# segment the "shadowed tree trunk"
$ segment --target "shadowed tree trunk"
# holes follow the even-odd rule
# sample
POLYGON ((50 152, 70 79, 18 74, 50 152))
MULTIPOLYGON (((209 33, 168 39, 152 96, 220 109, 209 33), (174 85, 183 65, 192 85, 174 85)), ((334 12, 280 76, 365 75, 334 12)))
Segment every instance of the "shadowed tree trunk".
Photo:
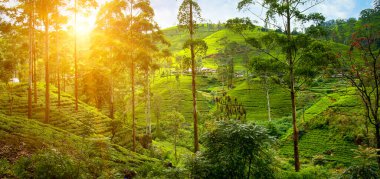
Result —
POLYGON ((50 94, 49 89, 50 91, 49 65, 49 19, 48 15, 49 15, 48 11, 48 6, 49 5, 45 4, 45 9, 46 13, 44 18, 45 32, 45 86, 46 84, 45 91, 45 122, 48 123, 49 123, 50 105, 50 94))
POLYGON ((75 0, 74 5, 75 3, 74 12, 74 24, 75 28, 74 41, 74 53, 75 73, 75 87, 74 91, 75 95, 75 110, 77 113, 78 109, 78 70, 77 53, 77 0, 75 0))
POLYGON ((191 1, 190 6, 190 38, 191 42, 190 46, 191 56, 191 61, 192 67, 191 65, 192 71, 192 87, 193 107, 193 111, 194 129, 194 152, 200 151, 199 150, 198 130, 198 122, 196 104, 196 69, 194 47, 193 39, 194 33, 193 10, 193 6, 191 1))
MULTIPOLYGON (((297 173, 300 169, 299 155, 298 142, 298 134, 296 114, 296 106, 295 87, 294 66, 294 60, 293 62, 292 52, 290 48, 290 44, 288 44, 288 48, 286 52, 286 57, 289 64, 289 68, 290 86, 289 85, 291 98, 292 106, 292 118, 293 132, 294 162, 295 170, 297 173)), ((287 5, 286 16, 287 20, 286 25, 286 32, 288 43, 291 43, 292 38, 291 33, 291 20, 290 5, 289 0, 286 0, 287 5)))
POLYGON ((32 93, 33 83, 32 85, 33 77, 33 36, 33 12, 34 6, 33 8, 34 0, 29 0, 28 4, 29 8, 29 70, 28 89, 28 118, 31 119, 32 117, 32 93))
MULTIPOLYGON (((136 152, 136 128, 135 109, 135 80, 134 76, 135 74, 134 55, 132 51, 131 51, 130 55, 131 65, 131 81, 132 99, 132 130, 133 146, 132 151, 136 152)), ((131 23, 130 24, 130 38, 134 37, 133 36, 132 29, 131 29, 133 21, 133 0, 131 0, 130 3, 130 19, 131 23)), ((131 43, 131 49, 133 49, 133 43, 131 43)))

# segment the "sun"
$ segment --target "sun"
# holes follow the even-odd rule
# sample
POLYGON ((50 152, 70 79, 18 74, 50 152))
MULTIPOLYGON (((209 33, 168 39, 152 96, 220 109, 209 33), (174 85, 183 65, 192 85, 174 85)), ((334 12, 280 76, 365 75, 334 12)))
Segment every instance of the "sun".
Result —
POLYGON ((80 16, 77 16, 77 33, 80 34, 87 34, 91 32, 95 27, 96 16, 92 14, 88 15, 90 16, 86 16, 79 14, 78 15, 80 16))
POLYGON ((71 16, 69 22, 74 28, 75 29, 78 36, 89 35, 91 32, 95 27, 96 18, 96 14, 94 11, 93 13, 89 13, 85 14, 81 13, 78 13, 76 19, 76 26, 75 23, 75 19, 74 15, 71 16))

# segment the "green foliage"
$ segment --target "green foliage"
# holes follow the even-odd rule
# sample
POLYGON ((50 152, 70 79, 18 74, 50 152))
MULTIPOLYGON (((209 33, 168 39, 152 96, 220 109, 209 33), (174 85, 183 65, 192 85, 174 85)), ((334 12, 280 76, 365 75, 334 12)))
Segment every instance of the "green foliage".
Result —
POLYGON ((368 147, 359 146, 358 149, 352 150, 356 153, 354 158, 358 159, 360 161, 355 165, 351 166, 342 174, 341 178, 348 179, 366 179, 379 178, 380 176, 378 167, 376 165, 376 158, 378 157, 377 152, 380 149, 376 149, 368 147))
POLYGON ((227 28, 231 30, 236 33, 239 33, 248 30, 253 30, 255 27, 249 18, 233 18, 235 19, 231 19, 227 20, 226 27, 227 28))
POLYGON ((12 175, 12 171, 10 163, 9 164, 8 160, 0 158, 0 178, 6 178, 12 175))
POLYGON ((143 178, 149 178, 162 176, 164 175, 164 171, 165 169, 163 165, 160 165, 148 163, 144 163, 136 169, 136 173, 139 174, 137 175, 143 178))
POLYGON ((94 67, 86 71, 86 72, 81 79, 82 79, 81 83, 83 86, 82 88, 83 92, 82 92, 86 97, 85 102, 89 104, 93 104, 99 109, 101 109, 103 105, 104 105, 109 103, 111 86, 109 77, 107 75, 107 70, 103 68, 98 67, 94 67), (98 85, 101 84, 103 85, 98 85))
POLYGON ((229 121, 222 121, 217 123, 217 125, 215 129, 205 134, 202 145, 205 147, 204 153, 199 154, 189 162, 188 167, 194 178, 243 178, 249 176, 256 178, 273 178, 273 167, 272 169, 273 156, 269 148, 270 144, 273 142, 273 138, 269 136, 265 128, 251 124, 244 124, 239 122, 229 121))
POLYGON ((77 164, 68 156, 54 152, 55 151, 45 150, 47 151, 42 151, 36 154, 29 158, 23 158, 18 161, 15 165, 15 175, 20 178, 77 178, 81 177, 78 169, 82 168, 77 164))
POLYGON ((276 178, 287 179, 313 179, 330 178, 332 177, 330 172, 325 168, 321 166, 312 166, 308 167, 302 168, 300 172, 288 171, 282 171, 278 173, 277 172, 276 178))
POLYGON ((197 39, 193 40, 190 39, 188 40, 184 43, 183 48, 184 49, 190 50, 191 44, 194 48, 194 52, 196 56, 197 55, 201 57, 205 56, 208 49, 208 47, 205 41, 201 39, 197 39))

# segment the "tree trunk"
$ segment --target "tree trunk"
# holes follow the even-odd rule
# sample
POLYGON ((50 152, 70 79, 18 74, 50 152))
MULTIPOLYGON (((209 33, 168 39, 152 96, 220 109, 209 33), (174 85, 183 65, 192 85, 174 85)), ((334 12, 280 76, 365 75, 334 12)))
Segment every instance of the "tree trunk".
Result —
POLYGON ((78 109, 78 72, 77 55, 77 0, 75 0, 75 8, 74 23, 75 27, 74 42, 74 52, 75 70, 75 93, 75 110, 77 113, 78 109))
POLYGON ((62 73, 63 78, 62 76, 63 82, 63 91, 66 92, 66 80, 65 75, 66 77, 65 73, 62 73))
POLYGON ((191 55, 191 59, 192 67, 191 65, 192 71, 192 88, 193 106, 193 110, 194 128, 194 152, 195 152, 199 151, 198 132, 198 121, 197 117, 196 100, 196 76, 195 65, 196 65, 195 61, 195 57, 193 39, 194 31, 193 16, 193 12, 192 1, 190 4, 190 38, 191 42, 190 47, 191 55))
POLYGON ((114 119, 114 93, 113 95, 114 91, 114 83, 112 75, 112 72, 111 75, 111 79, 110 77, 111 82, 109 83, 111 83, 110 90, 110 109, 109 113, 110 111, 109 117, 112 119, 114 119))
POLYGON ((14 100, 13 95, 13 84, 7 83, 9 100, 9 115, 12 116, 13 114, 13 104, 14 100))
MULTIPOLYGON (((37 67, 36 63, 37 59, 36 56, 36 46, 35 42, 33 42, 33 69, 33 81, 34 97, 34 103, 37 104, 38 98, 37 82, 37 67)), ((34 38, 32 39, 34 40, 34 38)))
POLYGON ((131 59, 131 80, 132 96, 132 132, 133 142, 133 146, 132 151, 136 152, 136 128, 135 111, 135 95, 134 74, 134 67, 133 56, 131 59))
POLYGON ((176 165, 178 163, 177 150, 177 130, 176 133, 174 136, 174 149, 175 155, 174 153, 175 157, 176 165))
MULTIPOLYGON (((136 152, 136 127, 135 110, 135 89, 134 68, 134 60, 133 53, 132 51, 130 55, 131 65, 131 81, 132 99, 132 130, 133 146, 132 151, 136 152)), ((133 17, 133 3, 134 2, 130 1, 130 14, 131 20, 130 27, 132 27, 133 17)), ((130 29, 130 38, 132 38, 133 32, 132 34, 132 29, 130 29)), ((132 45, 131 43, 132 47, 131 49, 133 49, 133 43, 132 45)))
POLYGON ((151 109, 150 92, 150 85, 149 74, 149 70, 147 70, 146 73, 146 78, 145 76, 146 84, 146 89, 147 87, 146 92, 147 90, 146 99, 146 112, 145 110, 146 120, 147 125, 146 128, 146 134, 151 135, 151 109))
POLYGON ((294 85, 292 90, 291 88, 291 92, 292 110, 292 118, 293 130, 293 134, 294 152, 295 170, 297 173, 300 169, 299 155, 298 142, 298 132, 296 120, 296 111, 295 96, 294 85))
POLYGON ((59 110, 61 107, 61 95, 60 74, 60 61, 59 57, 58 40, 58 27, 56 27, 57 34, 56 35, 56 52, 57 68, 57 89, 58 87, 57 91, 58 99, 57 103, 59 110))
MULTIPOLYGON (((33 21, 33 11, 34 10, 30 9, 29 22, 29 71, 28 90, 28 118, 31 119, 32 117, 32 90, 33 72, 33 36, 33 21)), ((28 4, 31 8, 33 2, 30 0, 28 4)))
POLYGON ((266 92, 267 103, 268 117, 268 121, 271 121, 271 114, 270 99, 269 90, 267 87, 266 92))
MULTIPOLYGON (((35 18, 33 18, 32 19, 32 27, 33 25, 32 38, 33 42, 32 43, 32 56, 33 60, 32 69, 33 67, 32 71, 33 79, 34 96, 34 103, 37 104, 38 97, 37 94, 37 86, 36 67, 36 48, 35 35, 34 28, 35 22, 35 18)), ((32 9, 33 17, 34 17, 35 9, 35 1, 33 0, 33 11, 32 9)))
POLYGON ((269 121, 271 121, 271 113, 270 100, 269 89, 270 91, 268 81, 268 76, 266 76, 265 79, 265 88, 266 92, 267 104, 268 120, 269 121))
MULTIPOLYGON (((298 133, 296 117, 296 107, 295 90, 294 85, 295 87, 294 67, 294 62, 292 58, 292 52, 290 48, 291 47, 288 47, 287 52, 287 61, 289 62, 290 78, 290 89, 292 105, 292 116, 293 132, 294 152, 295 171, 298 172, 300 169, 299 155, 298 144, 298 133)), ((289 0, 286 1, 287 5, 287 28, 286 30, 288 43, 291 43, 292 38, 291 37, 291 22, 290 5, 289 0)))
POLYGON ((49 90, 50 90, 49 71, 49 25, 48 8, 46 3, 45 5, 46 10, 45 25, 45 86, 46 84, 45 93, 45 123, 49 123, 50 104, 50 94, 49 90))
POLYGON ((158 113, 156 116, 156 135, 159 136, 160 134, 160 116, 158 113))

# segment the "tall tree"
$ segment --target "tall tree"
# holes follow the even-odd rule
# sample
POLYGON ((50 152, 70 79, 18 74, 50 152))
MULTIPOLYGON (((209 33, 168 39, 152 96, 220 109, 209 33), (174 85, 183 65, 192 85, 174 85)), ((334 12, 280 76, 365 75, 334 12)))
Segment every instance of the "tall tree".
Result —
MULTIPOLYGON (((292 25, 298 22, 303 23, 313 20, 314 21, 324 17, 317 13, 313 13, 308 15, 307 16, 306 11, 324 1, 325 0, 283 0, 279 1, 275 0, 265 0, 261 1, 255 0, 241 0, 238 4, 238 9, 240 10, 245 9, 250 10, 250 5, 259 5, 266 9, 266 17, 263 18, 258 15, 254 13, 253 14, 258 17, 266 23, 276 28, 285 29, 285 33, 286 37, 284 43, 284 50, 286 57, 286 63, 288 75, 288 87, 290 91, 290 96, 292 103, 292 114, 293 132, 294 152, 295 170, 298 171, 300 170, 299 154, 298 150, 298 132, 296 118, 296 88, 295 68, 296 68, 299 56, 297 56, 297 49, 294 43, 294 36, 292 33, 292 25), (275 22, 277 18, 283 19, 283 25, 279 25, 275 22)), ((253 42, 254 44, 257 42, 251 41, 251 45, 253 42)))
POLYGON ((75 105, 75 110, 77 113, 78 109, 78 67, 77 50, 77 12, 77 0, 74 0, 74 72, 75 74, 74 79, 75 77, 74 87, 75 105))
MULTIPOLYGON (((179 23, 179 27, 185 29, 189 31, 190 38, 186 43, 184 47, 190 48, 191 60, 192 82, 192 91, 193 105, 194 139, 194 152, 200 151, 199 150, 198 127, 198 119, 196 105, 196 76, 195 47, 195 42, 194 37, 196 25, 196 21, 198 20, 202 20, 201 15, 201 9, 199 5, 196 1, 192 0, 183 0, 179 8, 179 11, 177 17, 179 23)), ((200 40, 197 41, 200 42, 200 40)))
POLYGON ((166 118, 170 121, 170 128, 169 130, 171 131, 173 139, 174 139, 174 156, 177 163, 178 163, 177 146, 178 140, 181 134, 181 127, 183 124, 185 120, 184 116, 180 113, 177 111, 173 111, 169 113, 168 114, 166 118))
POLYGON ((97 4, 96 0, 74 0, 74 64, 75 82, 74 86, 75 104, 75 110, 77 113, 78 109, 78 86, 78 63, 77 44, 77 15, 80 9, 82 8, 89 7, 93 7, 97 6, 97 4), (78 6, 79 4, 79 8, 78 6))
POLYGON ((117 75, 116 74, 120 69, 121 59, 126 57, 122 52, 124 47, 121 43, 124 39, 123 38, 125 33, 128 33, 123 30, 127 28, 127 24, 122 22, 125 18, 125 14, 122 13, 124 9, 128 8, 128 5, 126 1, 111 1, 106 3, 101 7, 97 17, 96 27, 93 33, 93 40, 91 48, 92 52, 91 58, 97 59, 98 63, 101 63, 108 68, 109 90, 109 106, 110 118, 114 118, 114 88, 115 86, 114 81, 117 75))
POLYGON ((49 68, 49 16, 50 12, 49 9, 53 7, 51 5, 52 1, 42 0, 41 1, 41 15, 42 19, 45 29, 44 28, 45 33, 44 48, 45 70, 45 122, 47 123, 49 122, 50 108, 50 87, 49 68))
MULTIPOLYGON (((136 140, 136 136, 135 103, 135 73, 136 67, 140 67, 137 69, 142 69, 145 74, 145 78, 147 85, 147 98, 150 103, 149 76, 149 71, 153 71, 155 68, 155 63, 153 63, 153 55, 159 52, 157 45, 159 43, 166 45, 170 45, 165 39, 162 32, 159 28, 158 24, 153 20, 154 15, 154 11, 150 4, 150 0, 130 0, 130 27, 129 32, 130 30, 131 57, 130 55, 131 71, 132 101, 132 112, 134 137, 134 141, 136 140)), ((150 117, 147 116, 148 122, 148 134, 150 135, 151 131, 150 122, 150 117)), ((150 108, 150 104, 148 102, 148 107, 150 108)), ((150 116, 150 112, 146 114, 150 116)), ((134 151, 136 146, 134 145, 134 151)))
POLYGON ((28 118, 31 119, 32 117, 32 97, 33 79, 33 54, 34 38, 33 40, 34 32, 34 23, 33 25, 34 19, 34 0, 29 0, 28 4, 29 8, 29 18, 28 22, 29 26, 29 67, 28 91, 28 118))
POLYGON ((250 68, 259 75, 260 81, 261 81, 263 85, 262 86, 265 92, 265 93, 267 100, 267 105, 268 121, 271 121, 271 111, 270 98, 271 82, 271 78, 276 75, 276 71, 281 68, 281 63, 279 63, 273 59, 268 59, 257 57, 255 57, 250 63, 250 68))
MULTIPOLYGON (((112 46, 112 54, 116 54, 109 60, 118 60, 127 66, 129 66, 131 90, 132 112, 132 125, 133 151, 136 151, 136 136, 135 97, 136 88, 135 83, 136 79, 136 66, 141 67, 138 69, 143 69, 144 66, 149 69, 153 53, 158 50, 157 43, 166 43, 163 37, 163 33, 159 29, 157 23, 153 20, 154 12, 150 5, 150 1, 146 0, 115 0, 107 3, 101 9, 98 15, 97 28, 104 35, 94 47, 100 48, 105 47, 108 49, 112 46)), ((108 54, 109 50, 105 53, 108 54)))
MULTIPOLYGON (((53 31, 52 35, 54 38, 54 47, 53 45, 54 50, 52 54, 52 60, 53 59, 55 59, 55 63, 53 60, 51 66, 55 64, 55 68, 53 68, 53 71, 55 71, 57 90, 57 96, 58 98, 57 105, 59 109, 61 106, 61 60, 63 56, 62 54, 61 56, 61 50, 62 52, 64 48, 63 43, 64 45, 64 41, 63 39, 66 35, 64 30, 62 30, 62 24, 66 24, 67 22, 67 17, 63 16, 58 13, 54 13, 51 17, 51 24, 54 28, 54 33, 53 31)), ((59 12, 58 5, 56 5, 55 8, 55 12, 59 12)))

